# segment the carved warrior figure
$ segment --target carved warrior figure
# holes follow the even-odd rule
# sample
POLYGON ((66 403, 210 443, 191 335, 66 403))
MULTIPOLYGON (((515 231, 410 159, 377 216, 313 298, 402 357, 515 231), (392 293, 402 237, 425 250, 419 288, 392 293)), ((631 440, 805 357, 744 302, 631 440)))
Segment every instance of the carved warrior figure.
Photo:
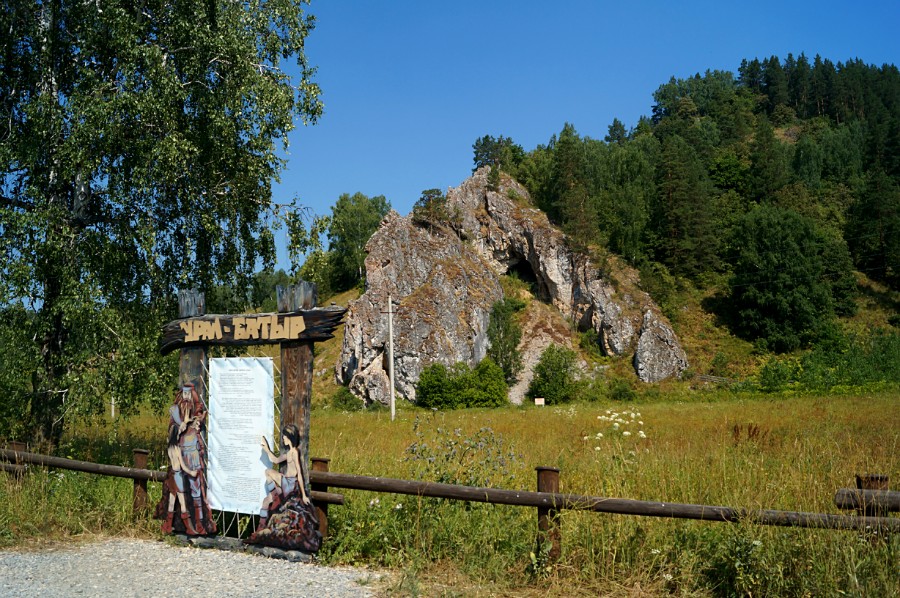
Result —
POLYGON ((297 549, 309 552, 316 552, 321 544, 321 535, 318 529, 319 523, 315 509, 312 505, 306 490, 308 478, 305 456, 299 452, 300 434, 296 425, 290 424, 282 429, 282 440, 283 446, 280 456, 276 456, 271 450, 265 438, 261 439, 261 447, 275 466, 285 463, 283 472, 275 469, 266 469, 266 488, 268 493, 262 503, 259 526, 246 542, 288 549, 297 549))
POLYGON ((169 469, 161 500, 157 507, 157 517, 165 520, 162 526, 163 533, 169 533, 178 528, 175 518, 176 496, 180 514, 181 524, 188 535, 202 535, 216 533, 216 525, 212 519, 206 496, 206 450, 203 436, 207 414, 206 408, 192 384, 187 384, 175 394, 173 404, 169 407, 168 447, 169 469))

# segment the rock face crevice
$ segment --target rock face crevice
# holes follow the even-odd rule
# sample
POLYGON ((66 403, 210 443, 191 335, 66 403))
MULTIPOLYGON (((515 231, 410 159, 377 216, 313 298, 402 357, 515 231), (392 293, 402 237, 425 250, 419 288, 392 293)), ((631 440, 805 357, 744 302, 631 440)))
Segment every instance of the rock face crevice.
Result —
POLYGON ((571 250, 564 235, 550 224, 545 214, 527 206, 527 190, 505 176, 497 190, 489 189, 486 169, 481 170, 446 194, 450 209, 462 216, 452 227, 422 227, 392 211, 367 245, 367 291, 349 306, 341 355, 335 378, 365 400, 387 402, 390 394, 386 366, 388 293, 398 305, 394 319, 395 380, 397 391, 408 400, 415 400, 415 384, 422 370, 436 361, 448 365, 461 361, 474 365, 484 357, 488 346, 486 333, 492 304, 503 297, 498 277, 513 270, 533 275, 538 297, 556 307, 560 313, 581 329, 596 330, 601 347, 608 355, 632 354, 637 377, 648 383, 679 375, 687 366, 687 359, 670 324, 649 296, 639 289, 637 272, 623 266, 617 267, 615 281, 605 276, 585 257, 571 250))

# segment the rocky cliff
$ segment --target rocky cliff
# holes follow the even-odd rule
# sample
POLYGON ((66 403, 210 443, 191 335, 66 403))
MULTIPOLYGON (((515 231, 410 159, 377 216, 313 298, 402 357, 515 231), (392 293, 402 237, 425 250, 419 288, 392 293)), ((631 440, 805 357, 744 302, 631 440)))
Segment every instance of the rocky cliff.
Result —
POLYGON ((581 329, 594 329, 604 352, 610 355, 632 354, 636 373, 642 381, 653 382, 681 374, 688 364, 674 331, 650 297, 639 289, 636 271, 618 266, 614 280, 600 272, 590 261, 570 249, 563 234, 553 227, 542 212, 528 207, 528 191, 505 176, 496 192, 488 188, 487 169, 483 169, 447 193, 448 205, 462 218, 448 227, 424 227, 391 212, 367 245, 367 291, 349 306, 337 379, 367 401, 389 401, 387 366, 387 295, 395 301, 394 332, 395 379, 397 392, 408 400, 415 400, 415 384, 422 369, 437 361, 448 365, 461 361, 474 365, 484 357, 488 346, 486 334, 491 306, 502 297, 498 276, 512 271, 532 282, 539 299, 551 304, 581 329))

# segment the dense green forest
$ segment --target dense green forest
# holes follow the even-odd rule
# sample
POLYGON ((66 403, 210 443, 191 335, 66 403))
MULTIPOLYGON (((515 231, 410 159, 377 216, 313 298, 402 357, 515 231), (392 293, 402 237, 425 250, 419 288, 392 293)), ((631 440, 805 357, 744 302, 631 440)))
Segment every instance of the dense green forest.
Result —
POLYGON ((534 202, 584 250, 616 253, 640 270, 645 286, 661 302, 679 284, 721 288, 720 300, 711 305, 738 335, 755 342, 760 349, 785 353, 834 335, 834 318, 855 312, 856 271, 897 290, 900 283, 900 73, 895 65, 871 66, 855 60, 837 64, 817 56, 812 62, 802 55, 742 62, 737 74, 714 70, 685 79, 673 79, 656 89, 651 117, 642 118, 631 131, 615 118, 602 141, 581 135, 568 123, 545 144, 527 152, 508 137, 485 136, 474 142, 475 168, 487 165, 503 170, 527 186, 534 202))

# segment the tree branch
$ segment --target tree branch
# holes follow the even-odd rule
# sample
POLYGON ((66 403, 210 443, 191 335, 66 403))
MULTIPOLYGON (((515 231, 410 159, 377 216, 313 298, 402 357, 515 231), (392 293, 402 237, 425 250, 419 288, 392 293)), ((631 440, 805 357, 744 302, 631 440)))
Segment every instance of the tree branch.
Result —
POLYGON ((0 204, 6 207, 17 208, 23 210, 27 212, 31 212, 34 208, 32 204, 18 199, 12 198, 6 196, 0 195, 0 204))

